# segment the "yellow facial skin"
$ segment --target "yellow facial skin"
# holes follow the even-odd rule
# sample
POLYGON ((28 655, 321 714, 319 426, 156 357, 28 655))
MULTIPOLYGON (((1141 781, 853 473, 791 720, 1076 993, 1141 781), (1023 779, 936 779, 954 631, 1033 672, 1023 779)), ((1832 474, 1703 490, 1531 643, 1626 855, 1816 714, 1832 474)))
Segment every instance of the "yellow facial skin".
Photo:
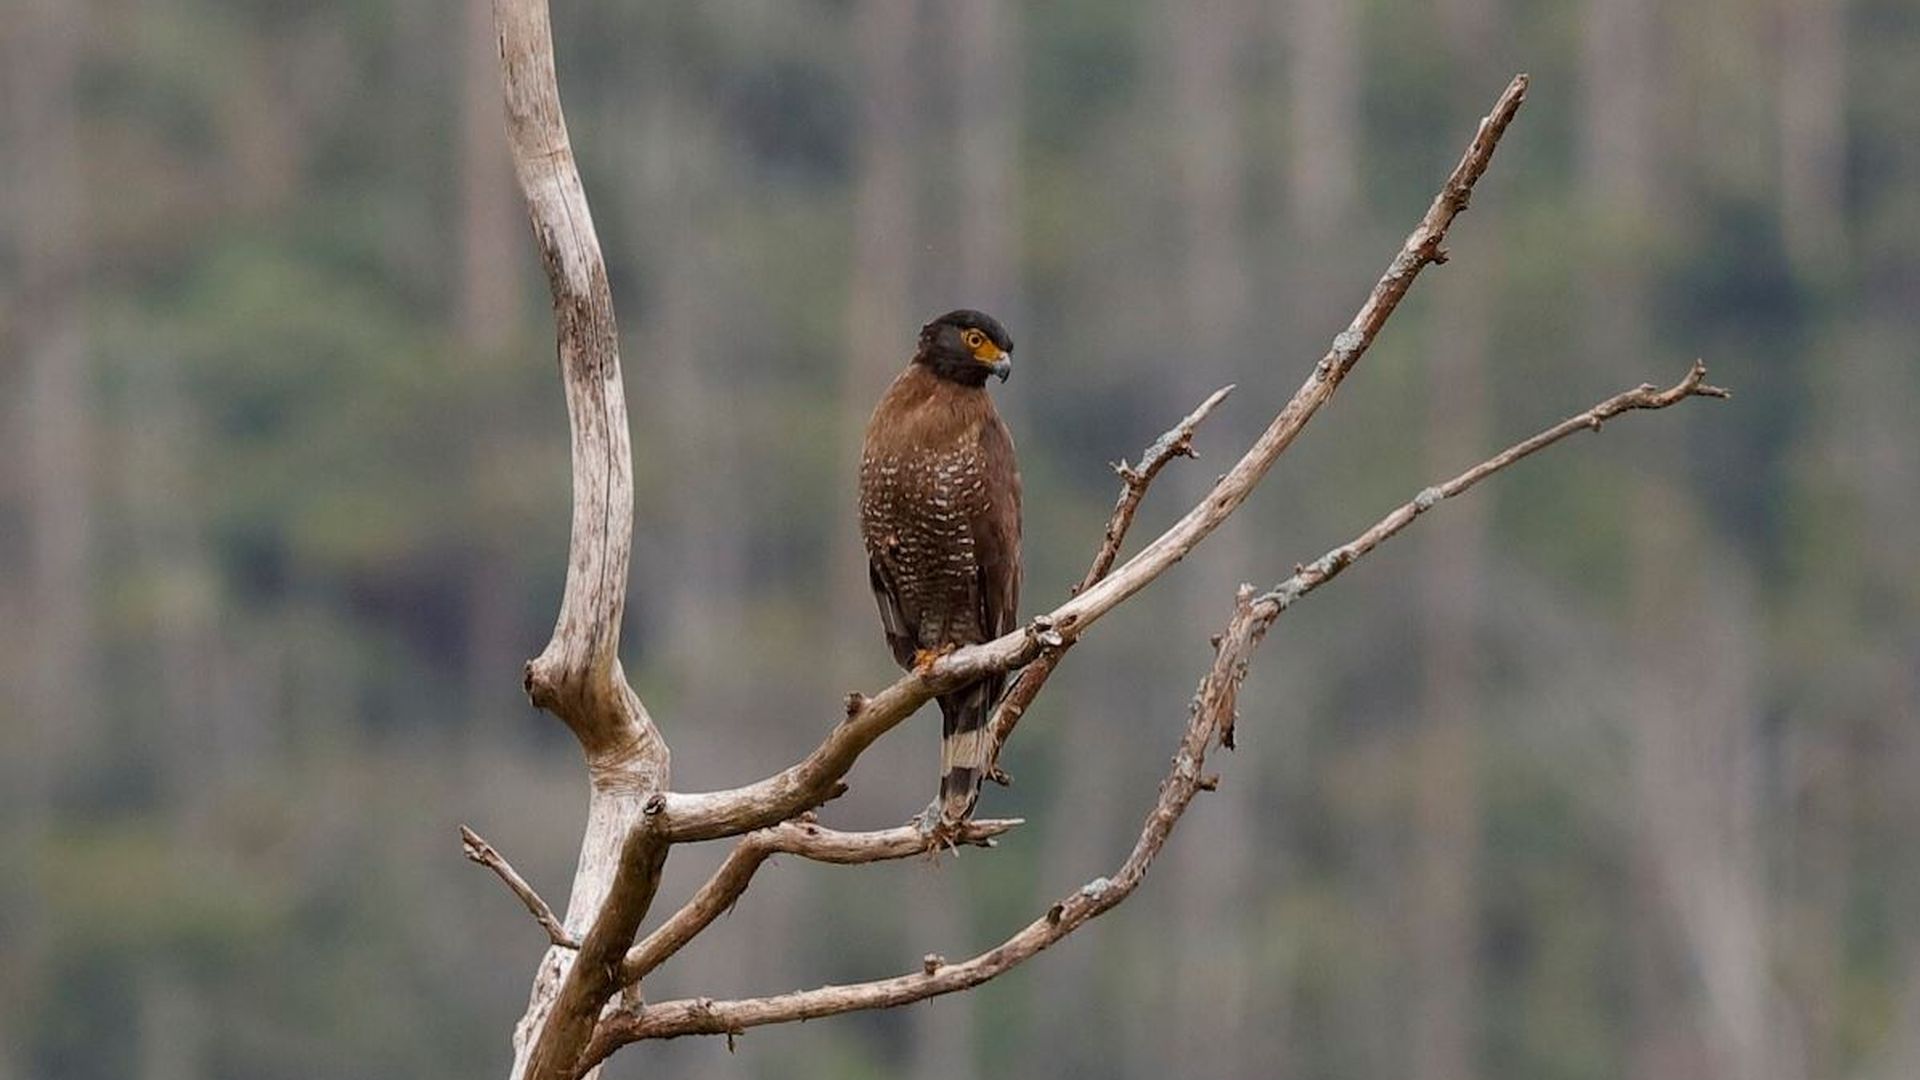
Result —
POLYGON ((1010 364, 1009 354, 994 344, 986 334, 976 329, 968 329, 962 335, 962 342, 969 349, 976 360, 998 370, 1000 365, 1010 364))

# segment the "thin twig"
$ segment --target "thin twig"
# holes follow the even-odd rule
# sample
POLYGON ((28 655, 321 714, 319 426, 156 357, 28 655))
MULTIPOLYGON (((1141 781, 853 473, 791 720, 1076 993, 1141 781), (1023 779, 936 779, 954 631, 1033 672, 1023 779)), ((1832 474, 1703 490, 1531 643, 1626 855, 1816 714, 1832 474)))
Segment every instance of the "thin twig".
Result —
POLYGON ((1236 387, 1230 384, 1215 391, 1174 427, 1161 435, 1144 449, 1138 465, 1128 465, 1124 460, 1113 467, 1122 480, 1122 487, 1108 522, 1101 547, 1083 578, 1073 591, 1078 594, 1104 578, 1111 569, 1148 487, 1166 465, 1176 457, 1196 457, 1191 443, 1198 428, 1236 387))
POLYGON ((1728 397, 1728 391, 1704 384, 1705 366, 1697 362, 1684 380, 1664 392, 1649 384, 1617 395, 1504 451, 1444 483, 1430 487, 1354 539, 1298 571, 1276 590, 1258 595, 1246 585, 1236 595, 1234 613, 1218 639, 1214 661, 1196 691, 1180 746, 1132 851, 1112 876, 1097 878, 1059 900, 1040 917, 996 947, 955 965, 926 960, 918 971, 887 979, 844 986, 827 986, 769 997, 722 1001, 703 998, 667 1001, 605 1019, 596 1031, 581 1060, 589 1067, 632 1041, 702 1034, 736 1036, 753 1027, 902 1005, 974 987, 1020 964, 1121 902, 1136 889, 1196 793, 1217 786, 1218 778, 1203 771, 1206 755, 1215 740, 1227 745, 1236 717, 1238 692, 1247 674, 1251 657, 1274 620, 1298 597, 1312 590, 1401 530, 1427 509, 1472 487, 1476 482, 1581 429, 1597 429, 1608 419, 1630 410, 1664 408, 1693 396, 1728 397))
POLYGON ((1030 662, 1057 643, 1074 640, 1095 622, 1179 562, 1241 506, 1279 456, 1327 401, 1362 357, 1423 268, 1444 258, 1442 243, 1526 95, 1528 76, 1516 75, 1478 128, 1471 144, 1356 315, 1269 427, 1197 505, 1131 559, 1027 628, 947 654, 924 671, 910 673, 868 699, 802 761, 760 781, 724 791, 668 794, 663 829, 671 842, 711 839, 767 827, 818 804, 831 784, 843 776, 866 747, 938 694, 1030 662))
POLYGON ((579 949, 579 941, 568 933, 549 905, 492 845, 463 823, 460 827, 463 853, 467 859, 492 870, 520 900, 547 934, 552 945, 569 949, 579 949))
POLYGON ((822 862, 837 864, 861 864, 922 855, 943 844, 991 846, 994 838, 1024 823, 1019 819, 969 821, 950 834, 937 836, 912 825, 870 832, 840 832, 806 821, 791 821, 743 835, 719 868, 684 906, 626 954, 619 979, 623 985, 631 985, 650 974, 737 902, 764 861, 773 854, 791 854, 822 862))
MULTIPOLYGON (((1191 442, 1198 428, 1235 387, 1231 384, 1214 392, 1177 425, 1160 436, 1143 450, 1138 466, 1121 461, 1113 467, 1123 482, 1105 529, 1102 544, 1074 593, 1082 592, 1102 579, 1114 564, 1146 491, 1163 468, 1176 457, 1195 457, 1191 442)), ((1025 667, 998 704, 990 723, 990 744, 986 775, 1003 786, 1011 781, 998 765, 1001 749, 1072 644, 1063 638, 1059 646, 1045 651, 1025 667)))
MULTIPOLYGON (((1429 486, 1349 542, 1296 569, 1295 573, 1265 593, 1253 598, 1248 608, 1251 632, 1258 635, 1287 607, 1408 526, 1414 519, 1443 500, 1461 494, 1486 477, 1583 429, 1598 432, 1606 421, 1628 411, 1664 409, 1691 397, 1730 398, 1730 391, 1704 383, 1707 367, 1697 359, 1681 381, 1663 391, 1650 383, 1625 391, 1530 437, 1441 484, 1429 486)), ((1224 746, 1233 747, 1233 726, 1230 718, 1222 732, 1224 746)))

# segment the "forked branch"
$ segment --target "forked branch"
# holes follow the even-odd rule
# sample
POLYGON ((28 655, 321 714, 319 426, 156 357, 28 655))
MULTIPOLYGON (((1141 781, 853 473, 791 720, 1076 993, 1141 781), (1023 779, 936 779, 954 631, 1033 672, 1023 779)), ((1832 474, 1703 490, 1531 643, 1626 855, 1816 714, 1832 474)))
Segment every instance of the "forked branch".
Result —
MULTIPOLYGON (((1089 882, 997 948, 955 965, 929 957, 916 972, 883 981, 737 1001, 672 1001, 608 1015, 608 1002, 663 963, 739 899, 766 858, 781 851, 826 862, 859 863, 918 854, 935 841, 912 826, 871 833, 836 833, 799 816, 832 796, 861 752, 939 693, 1031 663, 993 719, 995 755, 1065 652, 1088 627, 1182 560, 1236 510, 1362 357, 1424 266, 1446 259, 1442 243, 1526 95, 1527 76, 1516 76, 1482 122, 1467 150, 1354 318, 1265 431, 1194 507, 1134 556, 1114 566, 1140 500, 1162 466, 1190 448, 1193 431, 1226 394, 1216 393, 1129 468, 1100 550, 1074 596, 1021 631, 949 654, 870 697, 850 697, 847 715, 806 759, 761 781, 723 792, 669 793, 667 749, 620 669, 618 647, 631 542, 632 472, 610 288, 558 101, 546 0, 495 0, 511 148, 553 294, 560 363, 572 432, 573 526, 565 593, 551 642, 526 668, 531 699, 566 721, 584 747, 591 781, 587 828, 566 918, 561 921, 484 841, 464 830, 469 857, 493 869, 524 902, 554 942, 537 974, 527 1013, 516 1031, 515 1076, 553 1080, 589 1074, 616 1047, 638 1039, 701 1033, 733 1034, 754 1026, 900 1004, 977 985, 1020 963, 1126 898, 1137 886, 1196 792, 1213 784, 1200 770, 1213 741, 1231 741, 1235 701, 1249 655, 1279 612, 1437 502, 1569 433, 1632 408, 1662 408, 1688 396, 1715 394, 1699 368, 1674 390, 1631 390, 1423 494, 1265 595, 1244 590, 1199 692, 1178 754, 1133 850, 1112 877, 1089 882), (635 946, 673 843, 741 836, 722 867, 684 906, 635 946)), ((946 842, 987 843, 1014 822, 980 821, 940 838, 946 842)))
MULTIPOLYGON (((1296 567, 1295 572, 1272 589, 1240 604, 1226 636, 1243 636, 1257 641, 1281 612, 1412 523, 1414 519, 1442 501, 1461 494, 1486 477, 1577 432, 1587 430, 1598 432, 1606 421, 1629 411, 1663 409, 1692 397, 1730 398, 1729 390, 1704 383, 1707 367, 1697 359, 1682 380, 1664 391, 1650 383, 1620 393, 1513 446, 1446 481, 1426 488, 1349 542, 1327 552, 1312 562, 1296 567)), ((1222 730, 1223 743, 1232 749, 1234 733, 1231 715, 1222 730)))
POLYGON ((580 1065, 581 1048, 586 1044, 607 1001, 620 989, 619 972, 622 957, 634 939, 659 887, 668 845, 653 826, 651 814, 630 830, 622 846, 613 885, 552 1002, 533 1048, 526 1075, 532 1078, 562 1078, 578 1076, 589 1067, 580 1065))
MULTIPOLYGON (((1144 449, 1137 466, 1121 461, 1113 467, 1123 483, 1106 527, 1101 546, 1074 593, 1082 592, 1101 580, 1111 569, 1149 486, 1164 467, 1176 457, 1195 457, 1192 441, 1199 426, 1234 389, 1231 384, 1214 392, 1183 420, 1144 449)), ((1000 751, 1073 642, 1063 638, 1057 647, 1047 649, 1024 668, 998 704, 990 721, 990 746, 986 775, 1004 785, 1011 781, 998 765, 1000 751)))
POLYGON ((1072 591, 1077 594, 1089 588, 1106 576, 1116 560, 1122 544, 1149 486, 1163 468, 1176 457, 1195 457, 1192 442, 1198 428, 1235 388, 1232 384, 1215 391, 1173 428, 1164 433, 1144 449, 1137 466, 1121 461, 1113 466, 1123 482, 1104 534, 1103 541, 1083 579, 1072 591))
POLYGON ((721 866, 680 910, 625 955, 619 979, 624 986, 634 984, 655 970, 737 902, 762 864, 774 854, 793 854, 815 861, 845 865, 862 864, 927 854, 942 843, 991 847, 993 839, 1023 823, 1020 819, 970 820, 948 835, 937 837, 912 825, 870 832, 840 832, 806 820, 791 821, 742 836, 721 866))
POLYGON ((1031 662, 1057 642, 1069 642, 1187 555, 1243 503, 1279 456, 1327 401, 1362 357, 1423 268, 1444 258, 1443 241, 1454 218, 1465 208, 1500 139, 1525 98, 1529 80, 1525 74, 1516 76, 1481 122, 1467 150, 1356 315, 1295 394, 1238 462, 1178 521, 1121 566, 1023 630, 945 655, 924 672, 909 673, 879 694, 865 700, 803 761, 763 780, 726 791, 667 795, 665 834, 676 842, 734 835, 778 823, 818 804, 864 749, 938 693, 1031 662))
POLYGON ((1215 785, 1204 769, 1207 752, 1216 741, 1230 746, 1237 713, 1237 698, 1252 656, 1272 624, 1292 603, 1392 537, 1431 507, 1578 430, 1597 430, 1607 420, 1631 410, 1664 408, 1695 396, 1727 398, 1726 390, 1704 384, 1705 367, 1697 361, 1684 380, 1665 390, 1647 384, 1608 399, 1505 450, 1445 482, 1427 488, 1350 541, 1300 569, 1274 590, 1258 595, 1247 585, 1236 595, 1233 615, 1218 639, 1214 661, 1197 688, 1180 745, 1131 852, 1111 876, 1094 879, 1056 902, 1042 915, 996 947, 957 964, 926 963, 921 970, 881 980, 845 986, 827 986, 769 997, 720 1001, 703 998, 649 1004, 603 1020, 582 1060, 590 1066, 632 1041, 694 1035, 739 1035, 749 1028, 902 1005, 977 986, 1013 968, 1120 903, 1136 889, 1195 795, 1215 785))

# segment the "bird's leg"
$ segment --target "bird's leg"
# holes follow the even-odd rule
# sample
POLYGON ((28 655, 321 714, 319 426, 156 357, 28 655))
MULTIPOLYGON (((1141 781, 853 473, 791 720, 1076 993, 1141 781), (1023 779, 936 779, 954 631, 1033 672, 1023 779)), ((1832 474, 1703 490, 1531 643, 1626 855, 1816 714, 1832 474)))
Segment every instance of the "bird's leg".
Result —
POLYGON ((924 840, 928 854, 937 859, 942 849, 951 850, 957 855, 959 847, 957 839, 958 832, 954 825, 944 819, 942 799, 936 798, 921 812, 912 819, 912 823, 924 840))
POLYGON ((922 836, 932 838, 941 822, 942 816, 941 810, 942 806, 940 799, 936 798, 925 808, 910 821, 922 836))
POLYGON ((923 648, 915 651, 913 669, 916 674, 927 675, 933 664, 941 658, 955 651, 956 645, 949 643, 931 649, 923 648))

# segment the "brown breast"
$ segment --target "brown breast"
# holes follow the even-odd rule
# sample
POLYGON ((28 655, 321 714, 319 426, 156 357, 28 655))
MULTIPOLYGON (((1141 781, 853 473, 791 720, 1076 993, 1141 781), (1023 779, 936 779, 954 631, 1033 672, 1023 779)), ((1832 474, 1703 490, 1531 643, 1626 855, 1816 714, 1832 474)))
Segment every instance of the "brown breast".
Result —
POLYGON ((870 420, 860 466, 860 509, 862 533, 868 554, 885 568, 900 608, 922 648, 978 642, 991 636, 981 622, 976 524, 992 507, 981 440, 983 429, 999 423, 986 392, 938 379, 919 365, 912 365, 892 383, 870 420))

